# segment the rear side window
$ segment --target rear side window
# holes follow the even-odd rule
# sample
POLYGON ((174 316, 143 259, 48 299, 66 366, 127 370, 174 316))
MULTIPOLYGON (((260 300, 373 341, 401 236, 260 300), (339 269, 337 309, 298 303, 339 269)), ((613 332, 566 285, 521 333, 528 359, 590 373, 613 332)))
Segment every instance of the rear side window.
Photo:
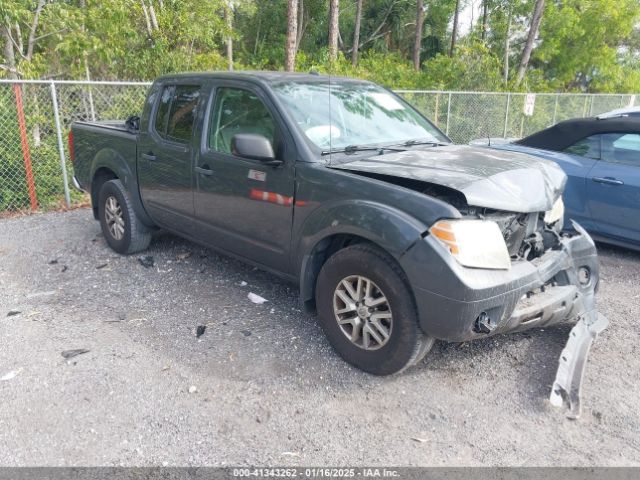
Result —
POLYGON ((173 142, 184 143, 188 143, 192 136, 198 101, 200 90, 200 86, 184 85, 178 85, 174 86, 168 86, 163 89, 159 104, 156 112, 155 127, 156 132, 162 137, 173 142))
POLYGON ((633 165, 640 166, 640 135, 633 133, 613 133, 602 135, 602 160, 618 163, 623 163, 633 165))
POLYGON ((593 135, 582 139, 570 146, 564 149, 564 152, 588 158, 596 159, 600 159, 600 135, 593 135))

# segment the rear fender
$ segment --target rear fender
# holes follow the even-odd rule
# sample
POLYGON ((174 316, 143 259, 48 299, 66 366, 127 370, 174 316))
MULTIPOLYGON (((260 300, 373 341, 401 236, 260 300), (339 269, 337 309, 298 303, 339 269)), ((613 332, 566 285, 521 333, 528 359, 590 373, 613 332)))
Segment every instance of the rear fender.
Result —
MULTIPOLYGON (((128 160, 114 149, 110 148, 103 148, 95 156, 92 163, 91 172, 91 179, 93 180, 98 170, 105 168, 113 172, 116 176, 123 184, 131 200, 134 211, 142 223, 149 227, 153 227, 154 223, 145 210, 140 195, 135 164, 136 158, 128 160)), ((91 196, 94 206, 100 192, 91 192, 91 196)))

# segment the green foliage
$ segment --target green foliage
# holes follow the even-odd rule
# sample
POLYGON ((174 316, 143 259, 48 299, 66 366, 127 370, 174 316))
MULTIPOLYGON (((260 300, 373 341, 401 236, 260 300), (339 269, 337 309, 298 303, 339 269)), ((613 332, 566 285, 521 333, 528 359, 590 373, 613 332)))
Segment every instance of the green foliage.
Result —
MULTIPOLYGON (((226 68, 225 43, 228 37, 233 39, 235 69, 282 69, 286 31, 287 0, 46 0, 40 15, 33 54, 29 57, 16 49, 16 68, 23 78, 83 78, 88 74, 95 79, 151 79, 163 73, 190 70, 217 70, 226 68), (227 24, 225 11, 233 16, 231 27, 227 24), (152 20, 151 8, 157 20, 157 27, 152 20)), ((300 71, 314 68, 321 71, 369 78, 394 87, 493 90, 511 90, 535 0, 485 0, 488 13, 486 35, 482 34, 481 10, 477 11, 474 28, 461 34, 454 57, 447 56, 456 0, 424 0, 426 10, 421 52, 423 63, 421 72, 415 72, 410 62, 413 46, 416 16, 416 0, 365 0, 360 35, 360 63, 355 69, 350 63, 355 17, 356 0, 341 0, 340 5, 340 59, 332 65, 327 60, 328 0, 300 0, 303 10, 297 66, 300 71), (509 47, 509 82, 503 80, 506 43, 509 47)), ((547 0, 542 23, 522 89, 543 91, 640 92, 640 5, 637 0, 547 0)), ((0 25, 9 27, 15 43, 26 45, 39 0, 14 0, 0 3, 0 25)), ((0 76, 8 75, 7 68, 0 70, 0 76)))

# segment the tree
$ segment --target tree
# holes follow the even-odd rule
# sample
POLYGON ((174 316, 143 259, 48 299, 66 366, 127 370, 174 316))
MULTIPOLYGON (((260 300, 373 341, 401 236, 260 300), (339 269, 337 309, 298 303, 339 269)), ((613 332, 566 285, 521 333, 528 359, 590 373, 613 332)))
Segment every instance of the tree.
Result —
POLYGON ((354 31, 353 37, 352 52, 352 64, 355 68, 358 62, 359 45, 362 16, 363 0, 357 0, 356 9, 356 13, 354 31))
POLYGON ((424 20, 424 7, 423 0, 417 0, 416 4, 417 8, 416 17, 416 22, 414 42, 413 51, 413 65, 415 70, 419 72, 421 65, 421 58, 422 36, 424 20))
POLYGON ((450 57, 453 56, 455 49, 457 38, 458 23, 459 19, 459 14, 460 0, 456 0, 454 14, 452 30, 451 43, 449 54, 450 57))
POLYGON ((228 29, 226 40, 226 54, 228 62, 228 70, 232 71, 234 67, 233 56, 233 4, 233 0, 229 0, 225 5, 224 10, 224 15, 226 23, 227 31, 228 29))
POLYGON ((298 0, 288 0, 287 25, 287 35, 285 55, 285 71, 295 71, 295 61, 297 45, 298 23, 298 0))
POLYGON ((329 60, 333 62, 337 59, 338 46, 339 28, 339 0, 330 0, 329 19, 328 44, 329 44, 329 60))
POLYGON ((488 0, 483 0, 482 3, 482 8, 483 12, 482 15, 481 38, 482 42, 485 42, 486 40, 488 21, 488 12, 489 8, 488 4, 488 0))
POLYGON ((538 31, 542 17, 544 9, 545 0, 536 0, 533 13, 526 40, 521 59, 518 69, 516 79, 516 87, 520 84, 524 78, 530 59, 534 41, 538 31))

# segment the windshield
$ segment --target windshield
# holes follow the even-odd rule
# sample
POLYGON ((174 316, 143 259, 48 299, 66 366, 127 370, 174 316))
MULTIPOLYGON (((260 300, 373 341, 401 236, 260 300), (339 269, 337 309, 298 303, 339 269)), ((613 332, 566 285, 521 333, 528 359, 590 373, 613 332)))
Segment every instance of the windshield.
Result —
POLYGON ((287 82, 273 87, 292 115, 294 119, 310 141, 323 150, 343 148, 347 146, 402 143, 412 140, 440 142, 450 142, 441 132, 402 100, 377 85, 360 83, 311 83, 287 82))

